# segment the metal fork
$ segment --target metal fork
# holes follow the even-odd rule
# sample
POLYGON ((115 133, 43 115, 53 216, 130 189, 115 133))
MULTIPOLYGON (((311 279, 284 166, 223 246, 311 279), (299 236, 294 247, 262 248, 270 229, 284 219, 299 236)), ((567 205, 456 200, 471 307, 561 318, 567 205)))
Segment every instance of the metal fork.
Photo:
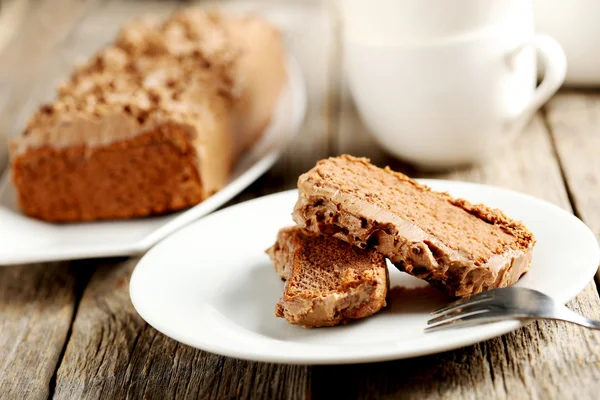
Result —
POLYGON ((561 303, 538 291, 520 287, 510 287, 490 290, 473 296, 469 298, 459 300, 437 310, 432 313, 433 318, 427 322, 428 326, 424 331, 429 332, 450 328, 474 326, 492 322, 508 320, 529 320, 546 319, 566 321, 590 328, 600 330, 600 321, 590 320, 570 310, 561 303))

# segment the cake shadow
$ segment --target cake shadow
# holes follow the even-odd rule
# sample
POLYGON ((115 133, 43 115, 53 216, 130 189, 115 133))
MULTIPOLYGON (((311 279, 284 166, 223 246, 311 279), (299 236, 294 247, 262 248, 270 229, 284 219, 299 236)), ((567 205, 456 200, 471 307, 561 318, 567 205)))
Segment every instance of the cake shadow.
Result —
POLYGON ((450 302, 450 298, 442 292, 430 286, 409 287, 397 285, 390 288, 386 299, 387 305, 381 313, 398 314, 416 314, 429 313, 438 308, 450 302))

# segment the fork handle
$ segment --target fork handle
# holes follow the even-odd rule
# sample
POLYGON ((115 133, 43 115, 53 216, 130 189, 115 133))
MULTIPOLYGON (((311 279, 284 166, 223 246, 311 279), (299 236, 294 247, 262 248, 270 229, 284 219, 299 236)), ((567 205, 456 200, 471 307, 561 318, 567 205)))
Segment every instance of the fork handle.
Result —
POLYGON ((572 311, 566 307, 561 308, 560 314, 555 317, 550 319, 562 320, 568 322, 574 323, 578 325, 593 329, 600 330, 600 321, 592 320, 572 311))

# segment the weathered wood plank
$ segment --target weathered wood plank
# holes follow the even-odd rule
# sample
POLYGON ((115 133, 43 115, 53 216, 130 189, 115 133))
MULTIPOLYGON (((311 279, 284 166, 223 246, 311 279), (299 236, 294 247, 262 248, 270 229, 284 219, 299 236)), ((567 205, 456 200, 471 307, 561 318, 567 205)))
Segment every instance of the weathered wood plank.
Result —
MULTIPOLYGON (((594 333, 566 323, 543 322, 533 324, 501 337, 456 351, 415 359, 387 363, 341 367, 314 367, 313 372, 314 398, 324 397, 328 390, 328 382, 344 381, 344 394, 368 398, 374 392, 381 396, 395 396, 410 398, 560 398, 567 393, 574 398, 594 398, 599 388, 600 370, 598 366, 600 351, 600 337, 594 333)), ((511 149, 482 165, 459 171, 429 175, 435 177, 466 180, 502 186, 531 194, 552 202, 566 209, 570 206, 549 136, 541 117, 537 116, 511 149)), ((345 90, 342 103, 338 152, 369 156, 379 165, 389 164, 414 176, 425 175, 390 158, 369 138, 345 90)), ((569 303, 570 308, 592 318, 600 317, 600 302, 595 285, 592 281, 577 298, 569 303)))
POLYGON ((548 125, 552 136, 576 213, 594 232, 600 240, 600 96, 600 92, 580 91, 566 91, 558 94, 545 108, 548 125))
POLYGON ((85 277, 87 273, 80 267, 63 263, 53 263, 4 267, 0 267, 0 397, 8 399, 26 398, 35 399, 47 398, 56 366, 61 356, 74 314, 76 301, 86 281, 85 277))
MULTIPOLYGON (((310 369, 304 366, 282 366, 241 361, 217 356, 182 345, 166 337, 147 325, 137 314, 129 301, 128 279, 138 259, 133 259, 125 262, 115 261, 99 268, 84 292, 63 361, 58 370, 55 397, 59 399, 84 398, 119 398, 127 396, 138 398, 228 398, 232 397, 301 398, 308 396, 310 369)), ((233 202, 294 186, 298 175, 329 153, 327 135, 330 116, 328 84, 331 71, 328 67, 331 42, 328 20, 322 9, 309 3, 301 3, 279 8, 260 1, 258 9, 269 18, 285 27, 286 41, 306 73, 307 87, 310 104, 302 132, 275 167, 233 202)), ((251 11, 255 2, 234 6, 238 11, 251 11)))
MULTIPOLYGON (((26 398, 30 399, 47 398, 52 391, 54 373, 62 355, 80 295, 91 273, 82 263, 54 263, 0 267, 0 398, 26 398)), ((14 134, 21 128, 26 116, 39 101, 38 95, 45 92, 52 84, 45 75, 54 71, 48 56, 70 31, 86 5, 60 0, 60 2, 12 2, 7 9, 0 11, 4 28, 2 36, 2 64, 0 68, 0 173, 4 169, 6 160, 6 143, 9 136, 14 134), (49 18, 49 6, 54 13, 62 11, 61 5, 69 4, 71 13, 60 15, 51 14, 56 26, 40 24, 40 17, 49 18), (11 35, 18 25, 25 25, 27 29, 11 35)))

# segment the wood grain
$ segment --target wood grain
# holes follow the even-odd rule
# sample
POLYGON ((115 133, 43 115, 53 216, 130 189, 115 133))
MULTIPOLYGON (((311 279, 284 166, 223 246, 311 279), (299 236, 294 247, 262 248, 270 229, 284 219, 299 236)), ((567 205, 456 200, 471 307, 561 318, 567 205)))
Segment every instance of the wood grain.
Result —
POLYGON ((600 97, 600 93, 587 91, 567 91, 556 95, 545 108, 547 121, 556 149, 559 160, 576 213, 595 233, 600 240, 600 97))
MULTIPOLYGON (((506 335, 456 351, 422 358, 387 363, 344 367, 315 367, 313 371, 314 398, 325 397, 329 389, 328 382, 343 380, 348 383, 341 396, 357 393, 359 397, 368 397, 375 389, 381 397, 394 396, 405 398, 560 398, 566 393, 573 398, 593 398, 600 387, 600 335, 566 323, 540 322, 528 326, 506 335)), ((382 165, 389 164, 412 175, 465 180, 495 185, 520 191, 548 200, 570 211, 570 206, 550 137, 541 116, 536 116, 516 143, 482 165, 447 173, 425 174, 391 159, 373 141, 357 116, 355 109, 345 89, 342 101, 338 152, 371 157, 375 163, 382 165)), ((569 303, 570 308, 591 318, 600 318, 600 300, 593 281, 577 298, 569 303)))
POLYGON ((4 267, 0 267, 0 397, 8 399, 26 398, 31 399, 47 398, 52 384, 52 378, 62 353, 75 311, 76 301, 85 285, 87 272, 76 264, 54 263, 4 267))

